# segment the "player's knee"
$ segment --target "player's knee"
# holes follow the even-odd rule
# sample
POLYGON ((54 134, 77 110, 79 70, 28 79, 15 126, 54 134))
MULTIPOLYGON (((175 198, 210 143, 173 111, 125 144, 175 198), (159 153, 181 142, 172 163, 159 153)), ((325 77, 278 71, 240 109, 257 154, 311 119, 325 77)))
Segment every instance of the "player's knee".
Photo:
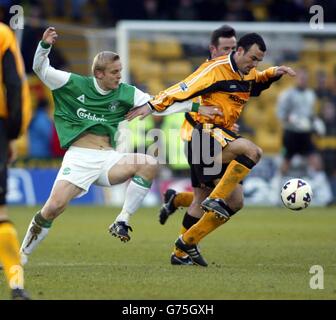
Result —
POLYGON ((256 146, 256 151, 255 149, 256 156, 255 154, 256 158, 257 163, 261 158, 263 154, 263 151, 260 147, 256 146))
POLYGON ((236 144, 234 148, 233 149, 235 152, 236 156, 245 156, 251 160, 255 163, 257 163, 260 159, 262 157, 263 151, 261 148, 252 142, 246 139, 239 139, 234 142, 236 144))
POLYGON ((245 155, 255 163, 259 162, 260 158, 261 159, 263 152, 263 150, 259 147, 258 146, 253 144, 252 147, 251 145, 245 155))
POLYGON ((153 157, 152 156, 146 155, 146 161, 145 168, 146 172, 150 175, 151 178, 153 178, 157 175, 159 168, 159 164, 157 160, 153 157))

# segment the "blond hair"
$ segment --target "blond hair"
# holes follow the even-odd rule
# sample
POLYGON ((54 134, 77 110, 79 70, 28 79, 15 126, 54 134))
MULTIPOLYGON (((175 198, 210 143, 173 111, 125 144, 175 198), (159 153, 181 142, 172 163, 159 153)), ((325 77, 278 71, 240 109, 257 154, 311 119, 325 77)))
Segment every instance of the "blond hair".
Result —
POLYGON ((95 75, 95 71, 104 71, 106 67, 107 64, 115 61, 120 59, 119 55, 118 54, 111 51, 103 51, 99 53, 94 57, 92 65, 92 71, 93 75, 95 75))

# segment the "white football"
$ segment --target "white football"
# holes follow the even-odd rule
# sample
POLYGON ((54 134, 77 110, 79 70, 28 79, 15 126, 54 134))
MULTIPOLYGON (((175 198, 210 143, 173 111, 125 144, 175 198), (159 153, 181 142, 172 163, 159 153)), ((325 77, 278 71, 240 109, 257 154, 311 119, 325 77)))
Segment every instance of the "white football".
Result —
POLYGON ((281 191, 281 199, 284 205, 288 208, 292 210, 300 210, 304 209, 308 207, 312 199, 313 193, 310 185, 304 179, 298 179, 294 178, 296 179, 291 179, 284 184, 281 191))

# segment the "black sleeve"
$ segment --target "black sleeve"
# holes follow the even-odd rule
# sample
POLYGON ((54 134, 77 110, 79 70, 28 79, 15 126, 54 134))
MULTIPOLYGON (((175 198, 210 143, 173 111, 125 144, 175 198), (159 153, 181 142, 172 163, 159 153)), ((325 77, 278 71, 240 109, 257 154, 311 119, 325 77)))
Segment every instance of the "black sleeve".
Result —
POLYGON ((22 123, 22 81, 18 73, 15 58, 12 52, 8 49, 5 53, 3 57, 3 74, 4 84, 6 88, 6 94, 8 114, 7 124, 8 132, 8 138, 13 139, 17 138, 20 132, 22 123))
POLYGON ((251 90, 250 95, 251 96, 259 96, 263 90, 265 90, 269 88, 273 82, 274 82, 280 79, 281 77, 282 76, 277 76, 269 79, 268 81, 264 82, 258 82, 253 81, 251 90))

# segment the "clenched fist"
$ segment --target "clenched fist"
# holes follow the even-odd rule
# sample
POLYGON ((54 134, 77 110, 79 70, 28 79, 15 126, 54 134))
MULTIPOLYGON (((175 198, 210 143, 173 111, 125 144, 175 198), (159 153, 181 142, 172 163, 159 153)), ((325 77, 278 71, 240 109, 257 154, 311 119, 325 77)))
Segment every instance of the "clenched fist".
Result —
POLYGON ((54 27, 48 27, 45 31, 42 38, 42 41, 51 45, 53 45, 55 42, 58 36, 54 27))

